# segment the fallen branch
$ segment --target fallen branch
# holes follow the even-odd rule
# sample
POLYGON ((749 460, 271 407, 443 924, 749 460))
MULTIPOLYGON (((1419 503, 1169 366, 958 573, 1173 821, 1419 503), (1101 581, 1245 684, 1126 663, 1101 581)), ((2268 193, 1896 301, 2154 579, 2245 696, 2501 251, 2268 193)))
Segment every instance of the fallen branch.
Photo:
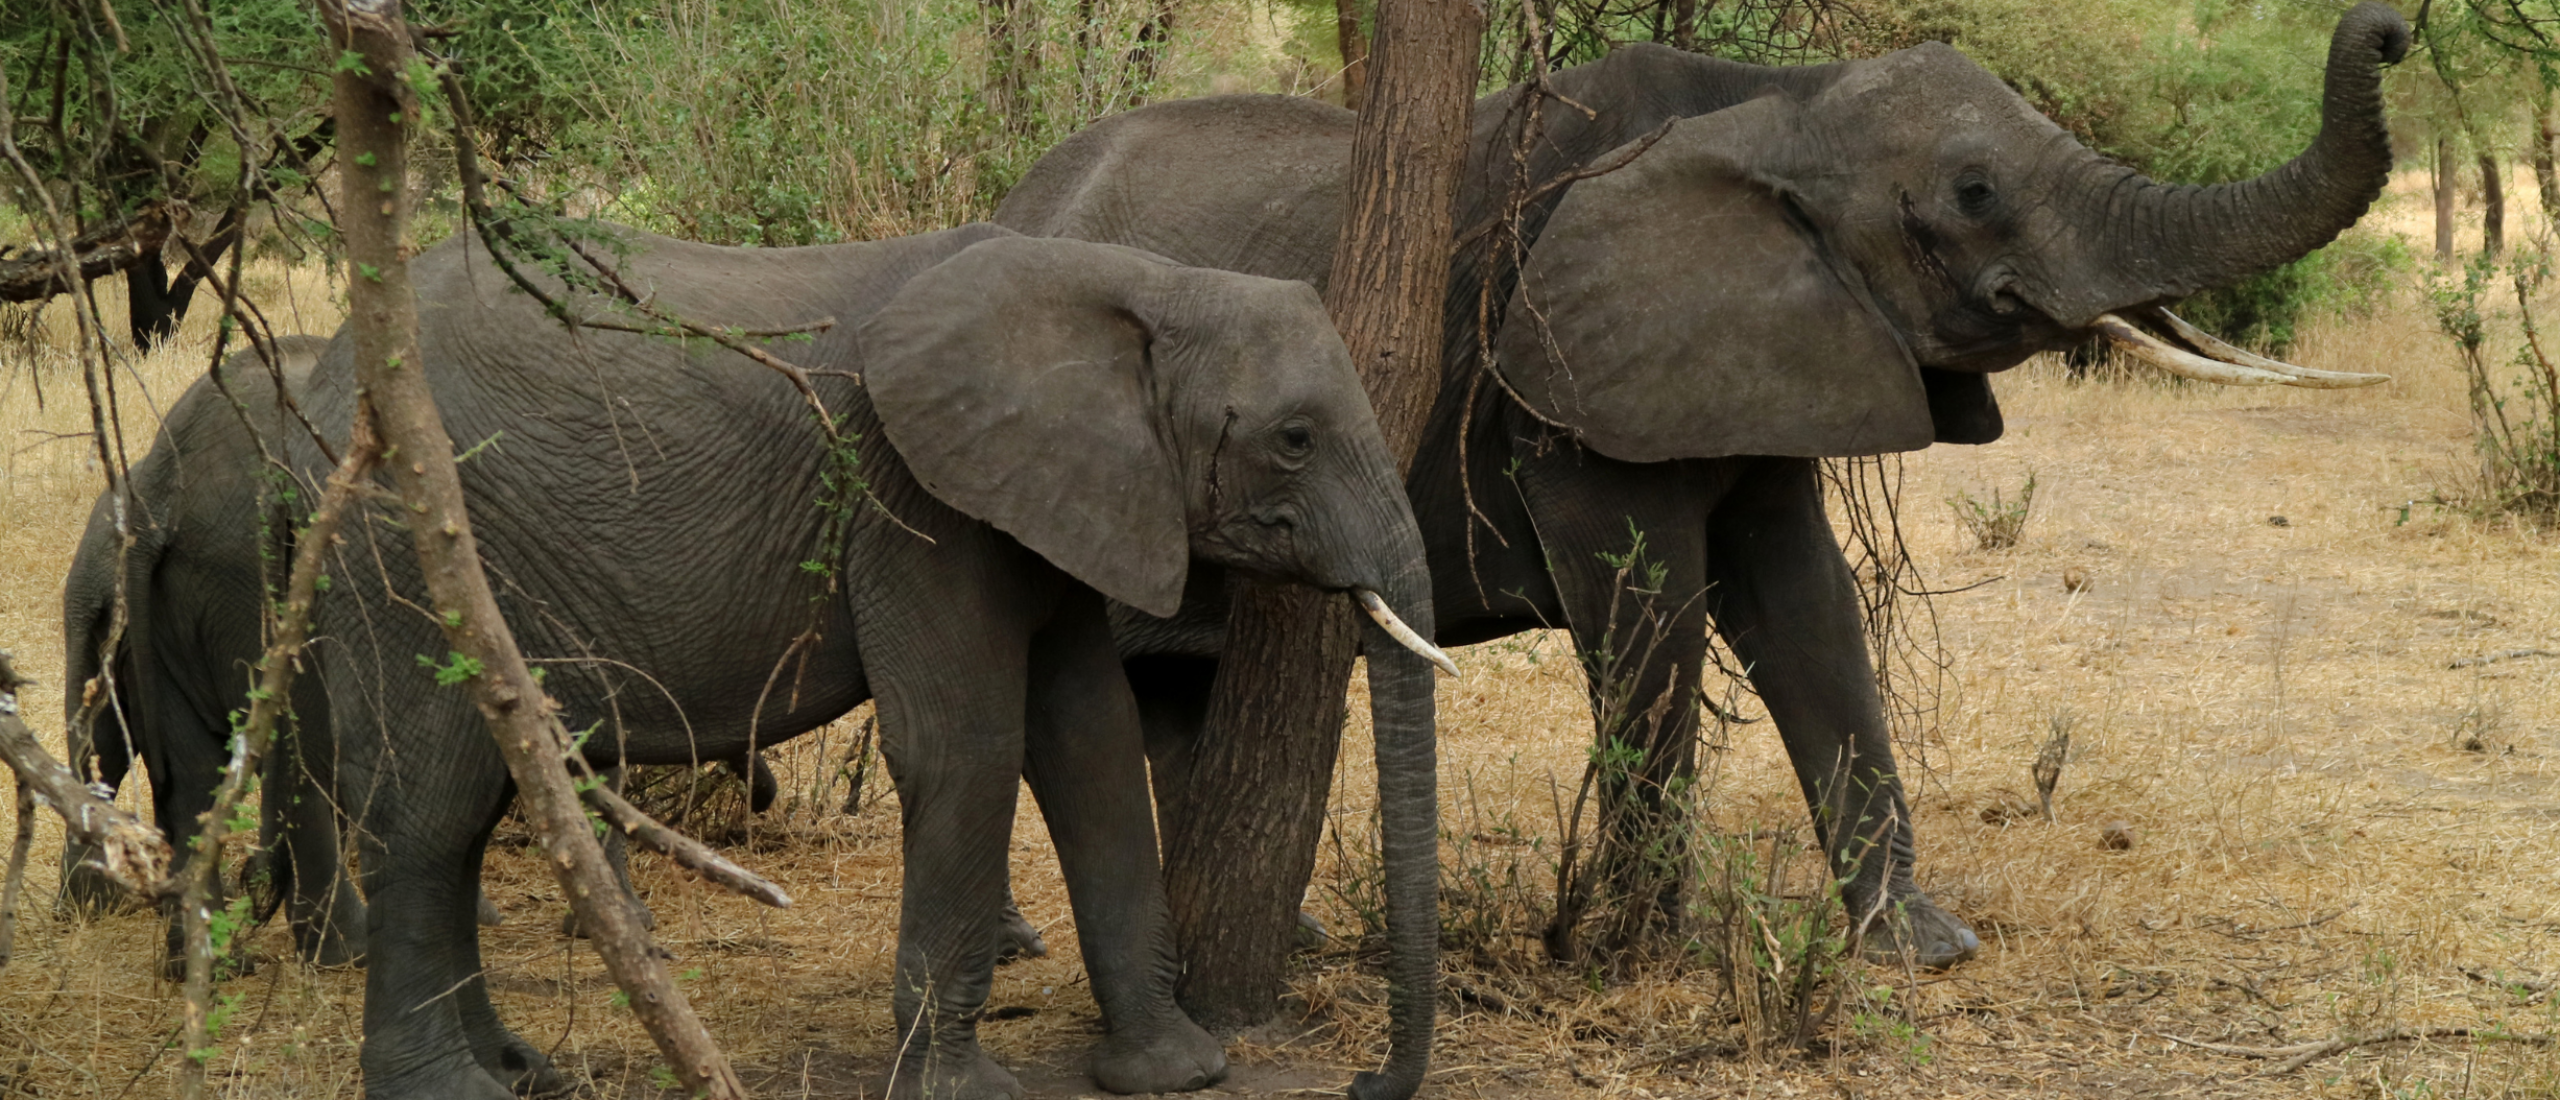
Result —
POLYGON ((2448 668, 2455 669, 2485 665, 2507 660, 2540 657, 2560 657, 2560 651, 2541 649, 2516 649, 2474 657, 2457 659, 2449 663, 2448 668))
MULTIPOLYGON (((72 241, 71 253, 83 283, 123 271, 160 252, 171 232, 171 221, 164 207, 154 205, 129 218, 89 230, 72 241)), ((62 253, 57 248, 26 251, 0 258, 0 302, 41 301, 71 290, 62 253)))
POLYGON ((2395 1027, 2364 1036, 2350 1035, 2280 1047, 2257 1047, 2201 1041, 2165 1034, 2160 1037, 2171 1042, 2209 1052, 2261 1059, 2282 1059, 2255 1076, 2275 1076, 2289 1073, 2315 1061, 2359 1047, 2392 1042, 2464 1038, 2480 1042, 2509 1042, 2538 1047, 2550 1047, 2555 1041, 2552 1035, 2479 1030, 2463 1027, 2411 1028, 2395 1027))
MULTIPOLYGON (((30 682, 16 674, 5 651, 0 651, 0 758, 18 777, 22 805, 52 806, 62 815, 71 838, 98 847, 105 872, 120 884, 146 896, 157 896, 166 888, 169 848, 157 829, 112 804, 83 783, 70 769, 47 753, 19 716, 15 689, 30 682)), ((18 875, 12 873, 9 889, 13 898, 18 875)))
POLYGON ((612 826, 637 843, 731 891, 776 908, 790 908, 794 901, 778 886, 731 861, 712 848, 657 821, 590 775, 582 785, 581 798, 612 826))

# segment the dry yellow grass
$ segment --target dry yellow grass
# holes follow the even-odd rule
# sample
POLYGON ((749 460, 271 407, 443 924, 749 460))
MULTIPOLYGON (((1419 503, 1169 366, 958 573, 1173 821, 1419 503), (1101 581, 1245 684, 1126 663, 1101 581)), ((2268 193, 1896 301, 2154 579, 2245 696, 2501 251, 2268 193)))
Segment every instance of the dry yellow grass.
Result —
MULTIPOLYGON (((1905 535, 1933 587, 2003 579, 1935 602, 1954 673, 1912 779, 1924 884, 1984 933, 1983 957, 1943 976, 1853 967, 1853 988, 1893 987, 1890 1009, 1837 1019, 1819 1049, 1742 1058, 1734 1012, 1707 968, 1660 967, 1614 983, 1539 962, 1532 918, 1551 881, 1557 793, 1569 801, 1589 735, 1581 678, 1562 637, 1535 635, 1466 650, 1442 694, 1445 808, 1452 878, 1522 885, 1465 892, 1512 907, 1491 943, 1452 955, 1436 1095, 1810 1095, 2549 1096, 2560 1090, 2560 1050, 2455 1039, 2367 1046, 2283 1076, 2254 1076, 2267 1062, 2175 1041, 2271 1047, 2396 1027, 2559 1033, 2560 659, 2523 658, 2451 669, 2457 658, 2560 645, 2560 550, 2549 533, 2405 504, 2461 482, 2470 459, 2462 392, 2448 347, 2405 302, 2376 318, 2318 328, 2296 356, 2307 365, 2392 372, 2393 385, 2348 393, 2069 383, 2055 364, 2034 362, 1998 382, 2011 433, 1992 447, 1934 449, 1906 460, 1905 535), (2038 477, 2036 510, 2017 549, 1975 552, 1941 498, 2023 480, 2038 477), (1997 812, 2033 794, 2027 768, 2058 712, 2076 723, 2052 823, 1997 812), (2129 825, 2131 849, 2102 847, 2102 828, 2129 825)), ((848 819, 829 783, 852 726, 777 752, 786 803, 743 837, 744 861, 785 884, 801 905, 771 912, 686 881, 644 856, 636 868, 694 998, 763 1096, 854 1096, 888 1045, 887 987, 897 888, 896 819, 875 771, 868 809, 848 819)), ((176 993, 153 978, 158 922, 139 913, 75 925, 48 916, 54 832, 42 838, 18 957, 0 976, 0 1083, 0 1096, 107 1097, 165 1091, 176 993)), ((0 491, 0 637, 46 685, 26 701, 39 729, 59 727, 57 590, 98 478, 73 440, 86 418, 64 356, 9 347, 0 392, 8 455, 0 491)), ((488 887, 512 919, 484 936, 493 988, 513 1023, 610 1096, 649 1096, 652 1054, 587 951, 556 937, 557 889, 519 845, 499 848, 488 887)), ((271 928, 254 945, 270 964, 228 987, 244 1000, 219 1056, 227 1096, 351 1095, 361 976, 273 963, 287 943, 271 928)), ((1025 906, 1057 951, 1000 970, 992 1004, 1037 1010, 984 1027, 988 1047, 1047 1095, 1085 1095, 1073 1066, 1095 1023, 1048 844, 1026 800, 1013 863, 1025 906)), ((1250 1091, 1334 1087, 1383 1050, 1382 986, 1339 953, 1302 970, 1288 1018, 1229 1047, 1250 1091)), ((1707 813, 1721 832, 1802 828, 1805 811, 1766 725, 1738 727, 1712 761, 1707 813)), ((163 405, 201 368, 208 333, 200 316, 172 351, 143 360, 125 406, 137 454, 151 419, 136 388, 163 405)), ((1365 730, 1356 718, 1344 746, 1335 820, 1355 853, 1371 801, 1365 730)), ((1329 845, 1310 904, 1337 930, 1358 922, 1339 897, 1361 870, 1329 845)), ((335 319, 308 275, 293 289, 312 329, 335 319)), ((2391 224, 2423 221, 2404 200, 2391 224)))

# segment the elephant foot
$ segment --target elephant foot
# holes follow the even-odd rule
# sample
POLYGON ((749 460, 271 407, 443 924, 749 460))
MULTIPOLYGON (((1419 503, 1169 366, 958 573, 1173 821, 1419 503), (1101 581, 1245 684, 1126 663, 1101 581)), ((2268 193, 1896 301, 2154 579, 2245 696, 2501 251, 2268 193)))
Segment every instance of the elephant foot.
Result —
POLYGON ((355 968, 363 966, 367 952, 366 912, 363 903, 343 887, 332 892, 329 898, 311 900, 299 906, 306 914, 294 920, 292 926, 298 956, 306 965, 323 969, 355 968), (327 913, 325 918, 314 920, 308 913, 327 913))
POLYGON ((891 1072, 885 1093, 890 1100, 1023 1100, 1025 1092, 1013 1074, 990 1059, 974 1041, 937 1044, 935 1049, 900 1059, 891 1072))
POLYGON ((69 869, 63 878, 56 902, 57 913, 66 918, 87 918, 129 911, 139 906, 140 899, 108 876, 97 862, 98 852, 86 845, 66 846, 61 865, 69 869))
POLYGON ((366 1069, 364 1100, 516 1100, 518 1094, 511 1091, 469 1057, 457 1055, 397 1076, 366 1069))
POLYGON ((995 934, 996 947, 995 958, 997 965, 1009 963, 1021 958, 1046 958, 1049 952, 1044 939, 1038 930, 1030 924, 1017 906, 1009 899, 1000 913, 995 934))
MULTIPOLYGON (((1979 936, 1963 921, 1940 907, 1924 893, 1915 889, 1889 903, 1866 928, 1863 953, 1870 962, 1899 965, 1907 959, 1920 969, 1939 970, 1949 969, 1974 957, 1981 947, 1979 936)), ((1864 907, 1852 907, 1853 914, 1864 916, 1864 907)))
POLYGON ((565 1095, 572 1091, 573 1085, 553 1064, 548 1057, 512 1032, 505 1032, 493 1050, 480 1057, 480 1065, 488 1074, 509 1087, 512 1095, 524 1097, 549 1097, 565 1095))
POLYGON ((295 927, 296 955, 305 965, 319 969, 345 969, 362 968, 366 958, 365 936, 360 928, 352 933, 342 931, 340 925, 333 922, 314 928, 295 927))
POLYGON ((475 910, 475 920, 478 925, 484 927, 495 927, 503 924, 505 918, 503 913, 484 892, 477 899, 475 910))
POLYGON ((1192 1021, 1176 1012, 1170 1025, 1150 1029, 1144 1034, 1114 1032, 1094 1053, 1091 1070, 1097 1083, 1108 1091, 1125 1094, 1188 1091, 1206 1088, 1224 1079, 1229 1069, 1220 1044, 1192 1021))

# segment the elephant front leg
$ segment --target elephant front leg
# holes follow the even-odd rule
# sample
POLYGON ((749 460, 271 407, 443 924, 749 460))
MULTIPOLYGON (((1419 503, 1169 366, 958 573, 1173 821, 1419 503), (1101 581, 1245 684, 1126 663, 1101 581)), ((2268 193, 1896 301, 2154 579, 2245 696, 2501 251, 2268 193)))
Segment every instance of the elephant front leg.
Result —
POLYGON ((899 1043, 887 1090, 890 1097, 942 1100, 1018 1100, 1024 1093, 1013 1075, 986 1055, 977 1041, 977 1022, 991 987, 995 950, 994 916, 1004 903, 1007 853, 1023 763, 1019 695, 991 708, 985 700, 900 700, 884 688, 881 700, 883 747, 896 781, 903 822, 904 876, 892 999, 899 1043))
POLYGON ((1558 908, 1544 935, 1550 955, 1564 962, 1580 958, 1582 925, 1595 907, 1605 918, 1595 936, 1604 955, 1632 950, 1660 933, 1677 933, 1686 914, 1686 784, 1695 774, 1697 690, 1705 649, 1704 505, 1699 485, 1675 464, 1631 465, 1582 454, 1562 453, 1525 462, 1520 480, 1587 676, 1597 742, 1592 760, 1596 805, 1595 840, 1560 870, 1558 908))
POLYGON ((1149 781, 1137 707, 1114 651, 1099 597, 1083 592, 1034 643, 1026 724, 1026 772, 1057 850, 1075 912, 1082 955, 1109 1035, 1093 1055, 1092 1072, 1100 1086, 1117 1093, 1200 1090, 1224 1078, 1227 1067, 1220 1045, 1176 1006, 1173 993, 1179 969, 1157 855, 1157 836, 1145 793, 1149 781))
POLYGON ((1799 459, 1765 459, 1729 493, 1711 520, 1709 564, 1717 628, 1742 662, 1784 742, 1853 920, 1862 925, 1868 955, 1940 969, 1970 959, 1980 948, 1979 936, 1915 885, 1913 828, 1896 765, 1864 631, 1855 584, 1823 513, 1813 462, 1799 459))

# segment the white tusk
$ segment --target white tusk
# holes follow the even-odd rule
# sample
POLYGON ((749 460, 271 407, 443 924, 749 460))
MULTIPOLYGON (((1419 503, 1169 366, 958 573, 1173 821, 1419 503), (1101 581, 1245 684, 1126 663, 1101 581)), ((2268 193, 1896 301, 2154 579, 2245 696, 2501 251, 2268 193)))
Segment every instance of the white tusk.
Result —
POLYGON ((2254 354, 2227 343, 2176 316, 2163 307, 2151 311, 2166 323, 2174 333, 2206 354, 2237 364, 2286 375, 2298 380, 2288 384, 2309 388, 2354 388, 2376 384, 2389 380, 2389 375, 2331 371, 2302 367, 2254 354))
POLYGON ((1354 589, 1353 594, 1366 614, 1400 644, 1429 661, 1447 675, 1457 678, 1459 671, 1450 657, 1443 651, 1421 637, 1392 612, 1379 595, 1367 589, 1354 589))
POLYGON ((2173 375, 2216 384, 2248 386, 2289 384, 2294 381, 2289 375, 2214 360, 2170 345, 2114 313, 2098 316, 2092 326, 2136 356, 2173 375))

